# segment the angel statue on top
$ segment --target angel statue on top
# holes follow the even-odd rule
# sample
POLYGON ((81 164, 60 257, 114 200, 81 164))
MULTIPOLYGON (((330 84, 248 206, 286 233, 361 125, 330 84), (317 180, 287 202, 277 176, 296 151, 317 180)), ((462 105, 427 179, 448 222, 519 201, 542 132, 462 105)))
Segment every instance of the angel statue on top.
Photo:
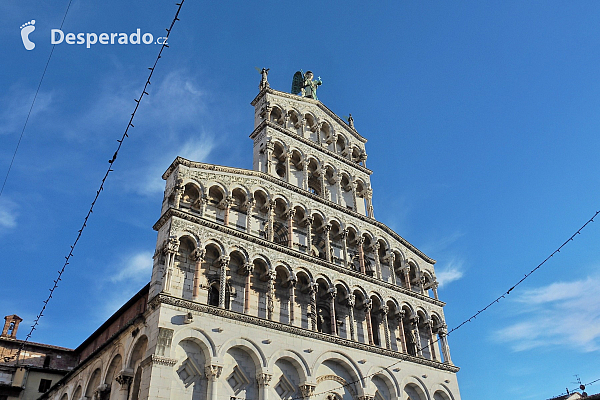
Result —
POLYGON ((304 73, 302 71, 298 71, 293 75, 292 88, 291 93, 296 95, 300 94, 301 96, 318 100, 317 95, 317 87, 321 85, 322 81, 319 76, 316 80, 312 80, 314 76, 311 70, 304 73))

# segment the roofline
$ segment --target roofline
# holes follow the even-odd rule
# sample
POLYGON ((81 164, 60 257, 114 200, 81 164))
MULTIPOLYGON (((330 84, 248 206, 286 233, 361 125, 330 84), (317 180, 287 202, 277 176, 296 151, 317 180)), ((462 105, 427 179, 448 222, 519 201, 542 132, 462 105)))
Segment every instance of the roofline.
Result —
POLYGON ((13 342, 19 344, 25 344, 25 346, 36 346, 46 348, 63 351, 68 352, 72 352, 75 350, 74 349, 58 346, 41 343, 33 342, 17 339, 6 337, 0 337, 0 340, 9 342, 13 342))
POLYGON ((149 293, 150 282, 149 282, 110 317, 98 328, 86 339, 77 347, 74 351, 79 353, 85 347, 95 340, 100 334, 114 322, 132 305, 141 298, 149 293))

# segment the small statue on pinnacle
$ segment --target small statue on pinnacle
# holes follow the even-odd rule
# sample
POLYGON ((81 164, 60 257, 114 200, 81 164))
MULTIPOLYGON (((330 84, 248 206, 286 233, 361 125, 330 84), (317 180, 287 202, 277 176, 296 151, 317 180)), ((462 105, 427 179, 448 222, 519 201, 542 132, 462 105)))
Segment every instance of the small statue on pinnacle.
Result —
POLYGON ((267 79, 268 73, 270 69, 268 68, 262 68, 262 70, 258 70, 258 68, 256 68, 259 72, 261 75, 261 81, 259 85, 259 90, 261 91, 266 88, 269 88, 270 86, 267 79))

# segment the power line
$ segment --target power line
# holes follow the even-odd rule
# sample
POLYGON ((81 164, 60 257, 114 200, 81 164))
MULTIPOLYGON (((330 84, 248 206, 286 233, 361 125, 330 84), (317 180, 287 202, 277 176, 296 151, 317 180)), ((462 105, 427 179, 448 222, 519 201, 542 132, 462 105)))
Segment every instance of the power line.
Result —
MULTIPOLYGON (((34 106, 36 100, 41 86, 45 76, 48 66, 53 54, 56 44, 53 44, 48 58, 34 96, 25 121, 10 163, 0 191, 0 197, 1 197, 14 162, 17 153, 25 131, 26 127, 34 106)), ((69 1, 60 26, 61 31, 71 4, 72 0, 69 0, 69 1)))
MULTIPOLYGON (((483 308, 451 330, 445 335, 448 336, 469 322, 473 321, 478 316, 489 309, 490 307, 504 299, 518 286, 530 276, 539 269, 551 258, 576 237, 589 224, 600 214, 600 211, 596 211, 593 216, 589 219, 570 237, 545 259, 534 268, 526 274, 516 283, 505 292, 483 308)), ((401 359, 384 368, 383 368, 378 371, 342 385, 337 388, 331 389, 318 393, 313 393, 312 396, 316 396, 332 392, 334 390, 338 390, 359 383, 365 379, 375 376, 397 365, 406 360, 401 359)), ((289 400, 302 400, 304 397, 294 397, 289 400)), ((421 350, 428 349, 430 344, 425 345, 421 350)), ((434 344, 440 341, 438 339, 430 341, 434 344)), ((590 384, 600 381, 600 379, 597 379, 589 384, 590 384)))
POLYGON ((158 61, 161 57, 163 50, 168 46, 167 42, 175 22, 179 20, 178 16, 185 0, 181 0, 181 2, 176 4, 178 7, 170 26, 166 29, 167 33, 152 67, 148 68, 150 71, 139 98, 134 99, 136 104, 129 121, 121 138, 117 140, 118 144, 115 152, 109 161, 109 166, 106 171, 85 218, 81 227, 78 232, 62 267, 58 272, 58 276, 53 282, 49 295, 43 303, 42 309, 36 317, 32 326, 24 341, 21 344, 16 354, 13 358, 17 358, 17 365, 19 360, 19 356, 25 345, 35 331, 44 312, 55 291, 70 260, 74 256, 73 252, 82 235, 83 231, 86 227, 89 218, 93 212, 93 209, 101 193, 104 189, 104 185, 108 176, 113 170, 112 168, 125 139, 130 136, 128 134, 129 129, 134 127, 133 121, 142 99, 145 95, 149 95, 146 88, 151 84, 150 79, 151 79, 158 61))

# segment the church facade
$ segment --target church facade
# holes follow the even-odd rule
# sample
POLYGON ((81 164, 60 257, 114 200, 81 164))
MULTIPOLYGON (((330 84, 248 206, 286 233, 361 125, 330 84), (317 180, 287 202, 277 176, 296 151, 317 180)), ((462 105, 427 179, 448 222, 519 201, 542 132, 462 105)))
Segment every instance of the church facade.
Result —
POLYGON ((131 400, 150 399, 271 400, 275 399, 380 400, 459 400, 457 368, 451 361, 442 301, 438 299, 433 260, 374 217, 370 172, 366 165, 365 139, 355 130, 352 119, 342 120, 318 100, 270 89, 264 69, 259 93, 254 100, 253 170, 246 170, 196 162, 178 157, 164 173, 166 188, 160 218, 154 227, 158 235, 151 282, 128 307, 118 311, 129 318, 113 317, 115 328, 109 333, 96 332, 78 366, 43 397, 55 400, 78 400, 82 398, 131 400))

